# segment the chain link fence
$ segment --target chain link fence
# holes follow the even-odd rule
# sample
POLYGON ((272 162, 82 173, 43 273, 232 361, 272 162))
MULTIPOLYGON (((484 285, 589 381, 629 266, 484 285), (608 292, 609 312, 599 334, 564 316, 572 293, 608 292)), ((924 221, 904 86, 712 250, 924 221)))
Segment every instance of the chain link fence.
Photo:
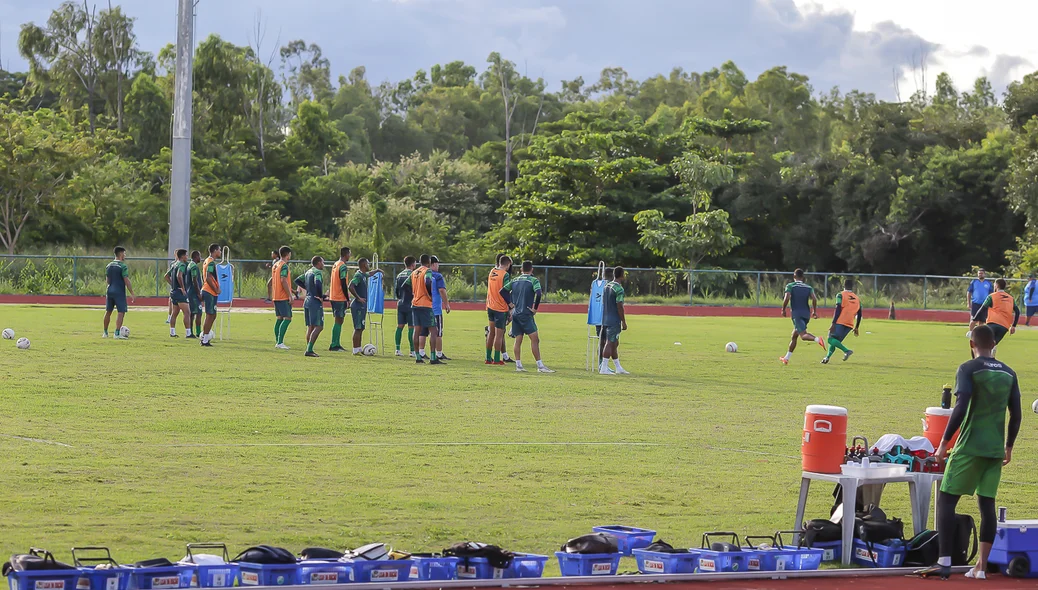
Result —
MULTIPOLYGON (((791 279, 790 273, 767 271, 629 268, 625 288, 629 302, 639 304, 749 306, 775 307, 781 305, 785 286, 791 279)), ((831 306, 847 278, 854 279, 856 292, 867 307, 887 307, 893 302, 898 308, 958 310, 966 308, 966 291, 972 277, 867 274, 807 273, 807 282, 815 287, 821 306, 831 306)), ((0 294, 102 296, 106 291, 105 268, 111 258, 101 256, 0 255, 0 294)), ((547 303, 587 303, 590 283, 598 276, 598 268, 569 266, 537 266, 533 272, 541 281, 547 303)), ((493 266, 488 264, 440 264, 440 271, 446 279, 448 295, 452 301, 471 302, 486 301, 486 278, 493 266)), ((272 263, 268 260, 231 260, 235 270, 235 297, 259 300, 267 297, 272 263)), ((138 296, 166 296, 168 287, 163 277, 169 264, 165 258, 126 258, 132 283, 138 296)), ((399 262, 379 263, 387 276, 384 283, 388 297, 392 298, 393 278, 405 267, 399 262)), ((294 260, 289 263, 294 278, 309 268, 309 260, 294 260)), ((1010 279, 1010 294, 1022 299, 1025 280, 1010 279)), ((612 269, 607 269, 605 278, 612 279, 612 269)))

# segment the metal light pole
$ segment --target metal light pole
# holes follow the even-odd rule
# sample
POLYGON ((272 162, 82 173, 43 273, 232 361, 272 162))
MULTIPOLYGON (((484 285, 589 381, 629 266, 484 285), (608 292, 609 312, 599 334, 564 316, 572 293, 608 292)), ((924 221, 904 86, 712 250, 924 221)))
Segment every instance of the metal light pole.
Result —
POLYGON ((178 9, 175 76, 174 116, 173 121, 171 190, 169 224, 169 255, 172 260, 176 248, 189 248, 190 232, 190 196, 191 172, 193 67, 193 21, 195 0, 178 0, 178 9))

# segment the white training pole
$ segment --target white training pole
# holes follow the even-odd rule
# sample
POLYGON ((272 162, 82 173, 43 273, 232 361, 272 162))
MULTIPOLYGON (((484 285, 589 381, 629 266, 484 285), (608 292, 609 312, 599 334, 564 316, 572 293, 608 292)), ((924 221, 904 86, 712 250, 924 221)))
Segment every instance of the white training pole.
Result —
MULTIPOLYGON (((588 338, 586 356, 586 371, 590 370, 593 374, 598 367, 601 360, 600 356, 601 349, 600 345, 601 333, 601 326, 596 330, 588 323, 588 338)), ((598 267, 598 271, 596 279, 593 283, 589 305, 589 309, 594 303, 593 297, 594 289, 594 283, 604 280, 606 266, 604 261, 600 261, 598 267)))

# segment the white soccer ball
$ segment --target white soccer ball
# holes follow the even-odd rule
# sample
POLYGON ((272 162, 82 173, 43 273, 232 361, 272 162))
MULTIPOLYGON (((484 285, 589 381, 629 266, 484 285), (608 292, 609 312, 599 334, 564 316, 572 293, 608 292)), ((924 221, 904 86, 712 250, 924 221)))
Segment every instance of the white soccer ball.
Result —
POLYGON ((1034 400, 1036 401, 1032 404, 1032 409, 1037 415, 1038 413, 1038 400, 1034 400))
POLYGON ((972 331, 967 331, 966 333, 966 337, 967 339, 971 339, 972 335, 972 331))
POLYGON ((725 347, 725 350, 730 353, 734 353, 738 352, 738 348, 737 344, 733 342, 728 342, 725 347))
POLYGON ((8 340, 14 339, 15 335, 15 333, 13 329, 7 328, 2 331, 2 335, 3 339, 8 340))
POLYGON ((362 350, 363 355, 368 356, 374 356, 377 351, 376 345, 369 343, 364 346, 362 350))
POLYGON ((16 343, 17 348, 24 350, 30 349, 30 341, 26 338, 23 337, 18 339, 16 343))
POLYGON ((123 326, 120 331, 120 335, 126 338, 130 337, 130 330, 127 326, 123 326))

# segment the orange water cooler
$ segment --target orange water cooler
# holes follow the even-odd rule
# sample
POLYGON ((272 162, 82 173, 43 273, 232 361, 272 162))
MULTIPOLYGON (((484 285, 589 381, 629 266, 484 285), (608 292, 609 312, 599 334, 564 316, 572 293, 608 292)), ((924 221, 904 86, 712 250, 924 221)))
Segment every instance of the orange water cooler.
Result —
POLYGON ((804 471, 831 474, 839 474, 845 457, 847 438, 847 410, 841 407, 818 405, 811 405, 806 408, 802 444, 802 465, 804 471))
MULTIPOLYGON (((939 407, 930 407, 926 409, 923 420, 923 427, 924 435, 933 445, 936 451, 943 438, 944 434, 953 410, 939 407)), ((960 432, 956 432, 949 443, 953 448, 960 432)))

